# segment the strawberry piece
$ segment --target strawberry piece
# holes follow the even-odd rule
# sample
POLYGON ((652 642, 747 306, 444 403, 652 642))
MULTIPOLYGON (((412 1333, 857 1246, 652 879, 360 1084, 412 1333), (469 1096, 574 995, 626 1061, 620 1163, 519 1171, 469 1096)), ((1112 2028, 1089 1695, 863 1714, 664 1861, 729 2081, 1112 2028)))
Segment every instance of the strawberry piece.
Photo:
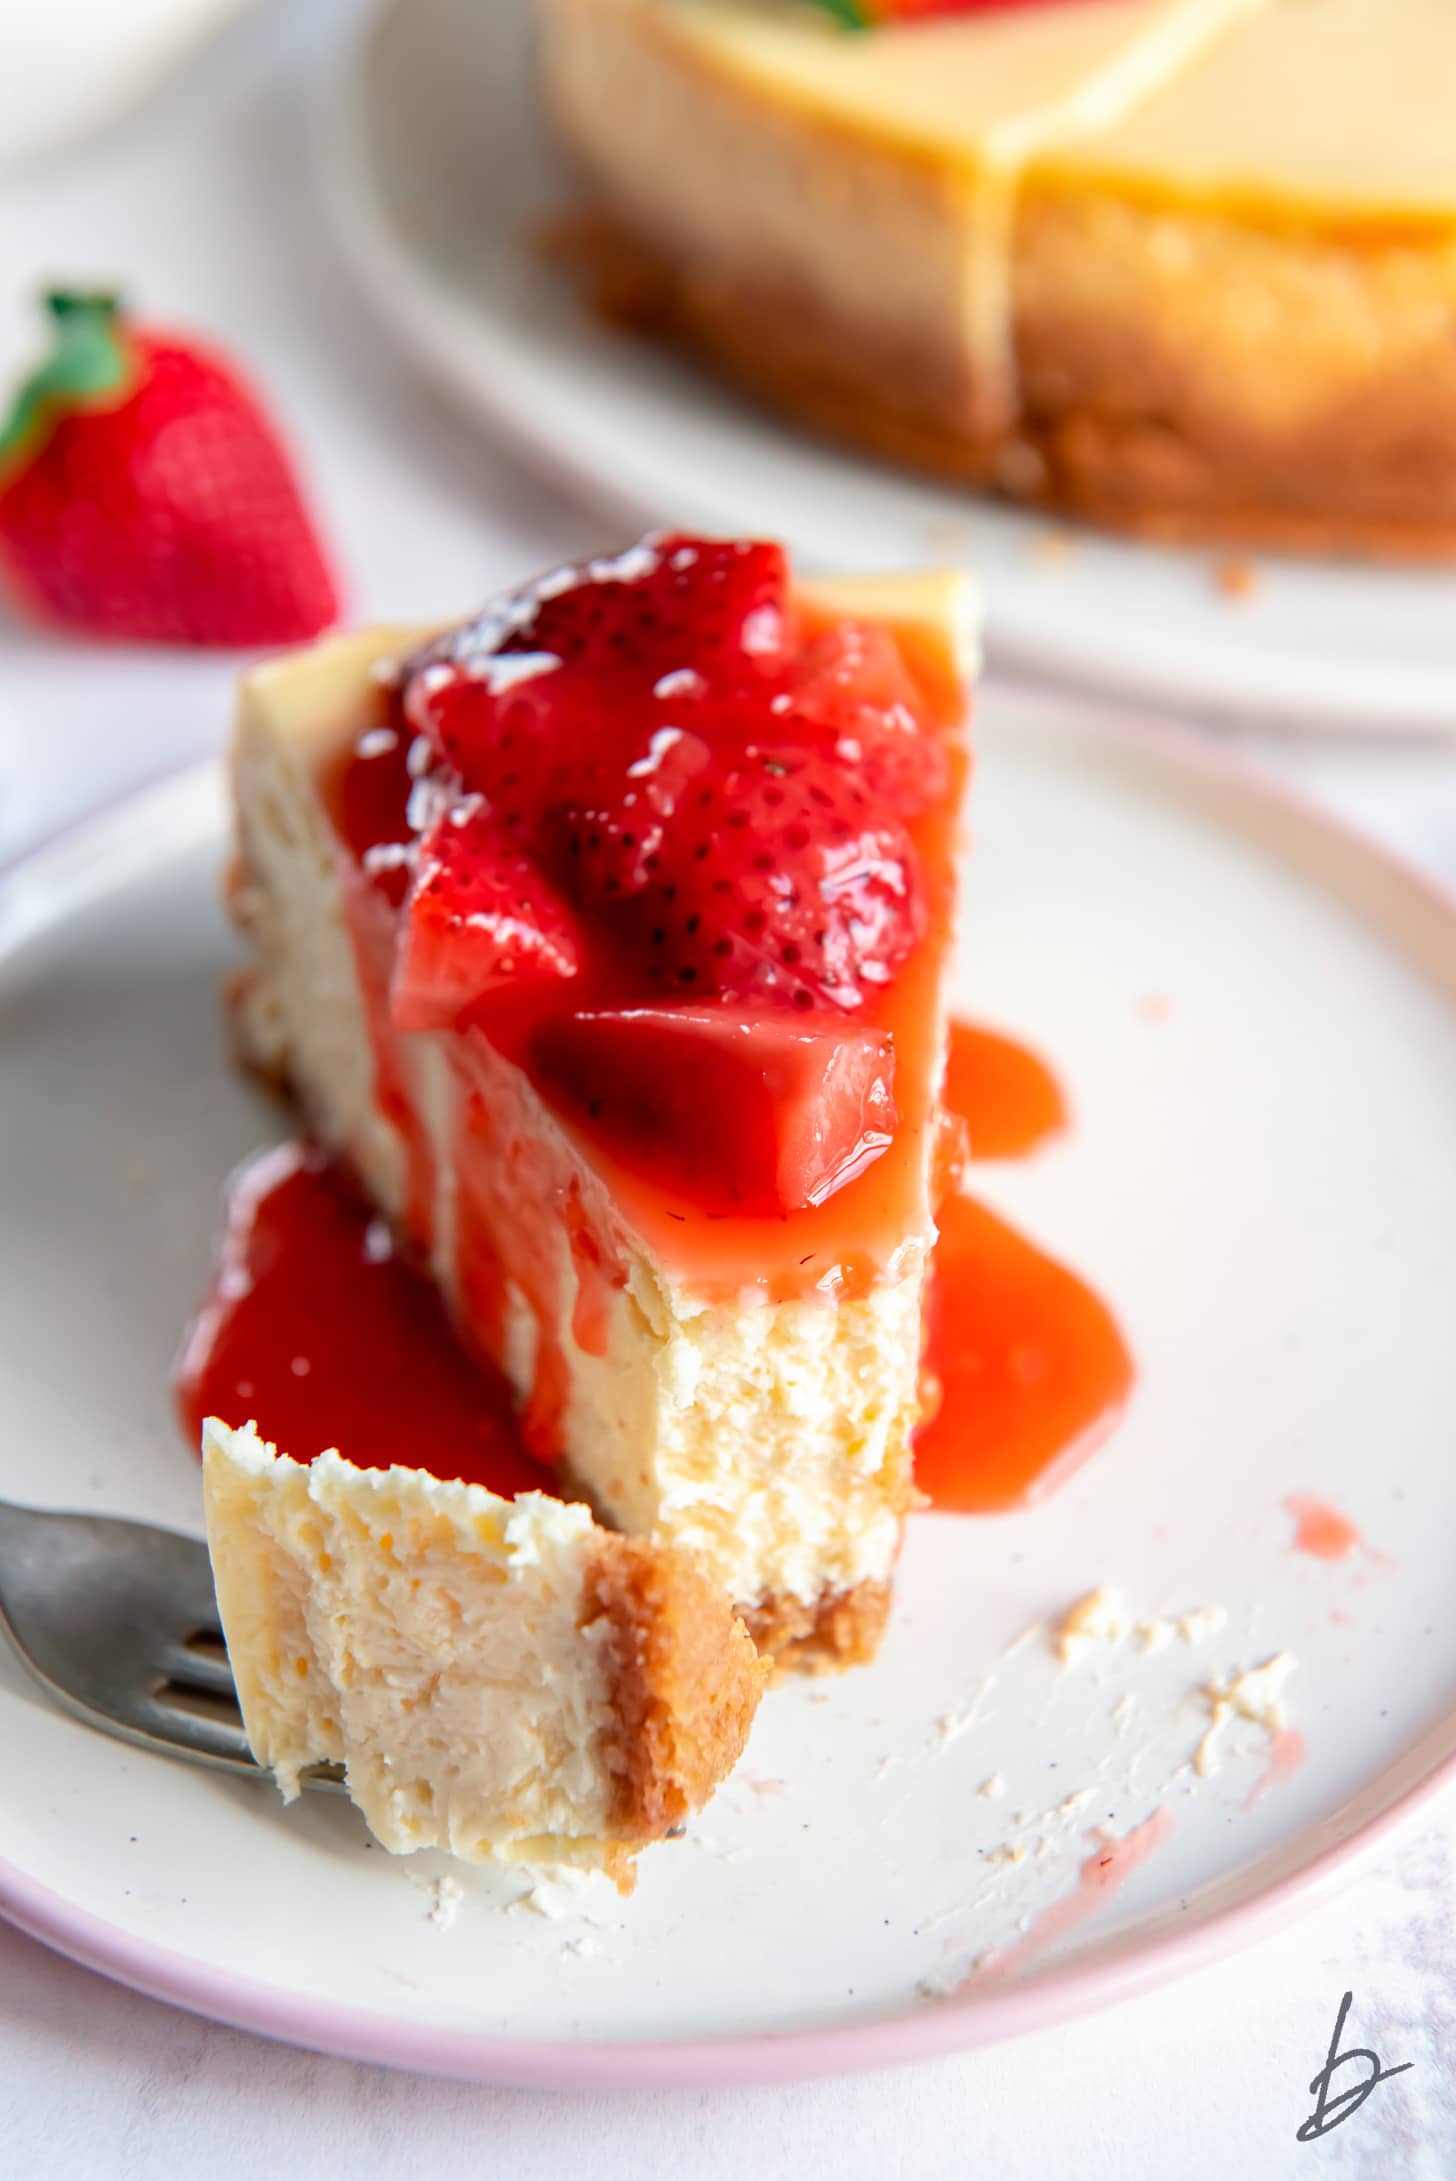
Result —
POLYGON ((877 624, 846 620, 834 624, 806 647, 792 676, 792 714, 830 737, 835 756, 852 768, 871 793, 907 817, 927 809, 947 791, 948 769, 944 746, 921 726, 922 699, 890 631, 877 624))
MULTIPOLYGON (((718 541, 668 533, 651 536, 618 554, 558 567, 489 605, 476 619, 427 648, 416 663, 417 674, 445 662, 467 677, 490 678, 492 662, 504 656, 532 655, 595 676, 657 678, 694 668, 715 683, 748 679, 785 662, 790 644, 786 556, 778 544, 743 539, 718 541)), ((427 697, 448 685, 436 680, 427 697)), ((428 733, 428 716, 415 721, 428 733)))
POLYGON ((743 1014, 720 1005, 578 1012, 543 1022, 534 1032, 528 1066, 544 1092, 579 1126, 631 1167, 711 1213, 774 1217, 821 1204, 881 1156, 896 1128, 893 1045, 885 1033, 846 1025, 840 1017, 743 1014))
POLYGON ((572 978, 580 967, 580 952, 569 913, 532 863, 515 846, 476 796, 445 811, 417 844, 414 883, 405 909, 391 983, 390 1008, 395 1025, 406 1032, 450 1027, 486 996, 505 988, 572 978))
POLYGON ((591 925, 628 988, 674 998, 852 1010, 886 982, 924 928, 918 867, 904 823, 945 792, 946 755, 921 722, 924 700, 888 630, 847 620, 802 643, 787 605, 784 557, 775 545, 695 540, 674 534, 539 580, 420 654, 406 676, 403 715, 433 750, 436 769, 486 798, 501 828, 591 925))
POLYGON ((750 751, 743 764, 697 791, 661 851, 653 884, 633 907, 651 982, 667 990, 807 1008, 858 1008, 870 988, 883 986, 924 930, 924 907, 913 849, 902 824, 879 809, 869 789, 831 757, 788 747, 776 752, 750 751))
POLYGON ((177 644, 247 647, 303 641, 331 624, 339 610, 334 582, 304 506, 291 464, 256 396, 226 361, 192 342, 133 325, 109 296, 56 294, 48 298, 57 336, 53 357, 27 383, 0 438, 0 571, 17 601, 35 616, 105 637, 177 644))
POLYGON ((513 797, 527 825, 553 802, 553 788, 610 764, 623 729, 673 724, 674 711, 708 686, 719 692, 760 684, 789 658, 786 563, 780 546, 752 541, 703 541, 674 534, 646 541, 618 555, 549 572, 426 649, 412 665, 405 693, 405 713, 445 762, 503 807, 513 797))

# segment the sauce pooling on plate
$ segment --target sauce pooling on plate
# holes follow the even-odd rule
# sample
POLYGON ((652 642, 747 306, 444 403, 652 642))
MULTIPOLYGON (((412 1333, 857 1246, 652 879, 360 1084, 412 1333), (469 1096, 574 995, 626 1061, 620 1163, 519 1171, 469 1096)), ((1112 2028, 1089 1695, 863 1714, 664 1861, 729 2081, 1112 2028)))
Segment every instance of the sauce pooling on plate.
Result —
POLYGON ((953 1021, 950 1026, 943 1103, 948 1111, 967 1125, 972 1156, 977 1159, 1017 1158, 1027 1155, 1067 1127, 1068 1109, 1062 1087, 1047 1065, 1027 1047, 1001 1034, 967 1022, 953 1021))
MULTIPOLYGON (((1112 1313, 1089 1286, 972 1197, 952 1193, 943 1201, 927 1307, 925 1382, 926 1416, 916 1437, 915 1482, 938 1509, 996 1513, 1023 1506, 1055 1489, 1114 1427, 1132 1384, 1133 1363, 1112 1313)), ((958 1023, 952 1029, 945 1098, 948 1111, 967 1126, 972 1158, 1025 1155, 1064 1127, 1068 1111, 1059 1084, 1033 1053, 998 1035, 958 1023)))
POLYGON ((236 1427, 252 1419, 265 1437, 301 1462, 335 1446, 357 1467, 376 1468, 398 1463, 484 1486, 505 1496, 534 1489, 560 1496, 554 1472, 524 1452, 506 1379, 460 1347, 435 1287, 396 1253, 387 1228, 364 1207, 340 1170, 320 1152, 289 1143, 256 1156, 234 1177, 215 1279, 185 1345, 175 1388, 183 1426, 196 1446, 207 1414, 236 1427))

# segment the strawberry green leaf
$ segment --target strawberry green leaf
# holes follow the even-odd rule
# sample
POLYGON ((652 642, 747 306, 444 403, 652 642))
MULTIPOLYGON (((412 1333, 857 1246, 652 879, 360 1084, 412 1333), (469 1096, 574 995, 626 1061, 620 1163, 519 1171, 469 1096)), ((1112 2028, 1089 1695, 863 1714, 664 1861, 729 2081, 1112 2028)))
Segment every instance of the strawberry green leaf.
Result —
POLYGON ((46 295, 46 305, 54 322, 53 352, 22 385, 8 418, 0 429, 0 462, 9 468, 38 450, 59 418, 99 395, 113 395, 127 386, 132 372, 118 320, 118 299, 113 294, 58 291, 46 295))
POLYGON ((846 28, 864 30, 872 27, 872 19, 858 0, 813 0, 813 4, 846 28))

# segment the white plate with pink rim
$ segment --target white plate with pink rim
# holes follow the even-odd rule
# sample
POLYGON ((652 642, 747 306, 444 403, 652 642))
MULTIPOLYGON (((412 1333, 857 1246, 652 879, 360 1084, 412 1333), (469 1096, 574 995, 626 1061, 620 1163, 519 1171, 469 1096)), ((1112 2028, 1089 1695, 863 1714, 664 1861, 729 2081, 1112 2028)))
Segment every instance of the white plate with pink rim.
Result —
POLYGON ((333 91, 323 146, 327 198, 342 249, 389 331, 463 407, 520 454, 630 528, 665 521, 700 530, 784 536, 808 566, 972 564, 983 587, 991 664, 1180 711, 1330 730, 1456 732, 1456 648, 1449 572, 1243 556, 1255 575, 1248 592, 1231 596, 1219 584, 1230 555, 1124 543, 912 478, 800 436, 647 343, 597 323, 531 240, 569 197, 537 124, 527 0, 384 0, 371 13, 333 91))
MULTIPOLYGON (((790 1680, 767 1696, 742 1766, 682 1839, 647 1854, 633 1899, 382 1853, 347 1804, 252 1786, 126 1749, 57 1714, 6 1653, 0 1657, 0 1909, 31 1932, 134 1986, 241 2025, 340 2053, 491 2080, 556 2085, 677 2085, 779 2079, 934 2056, 1095 2008, 1250 1940, 1341 1877, 1456 1766, 1456 1629, 1447 1610, 1456 1489, 1447 1428, 1456 1404, 1456 1133, 1456 907, 1378 851, 1179 733, 1119 725, 1045 698, 990 696, 982 709, 974 860, 957 1006, 1030 1041, 1056 1061, 1074 1105, 1073 1129, 1030 1161, 976 1169, 978 1192, 1111 1299, 1139 1362, 1135 1395, 1113 1439, 1051 1498, 1014 1516, 911 1518, 891 1633, 875 1665, 834 1681, 790 1680), (1096 1635, 1064 1663, 1051 1633, 1069 1605, 1101 1584, 1120 1587, 1137 1630, 1096 1635), (1210 1691, 1287 1654, 1284 1718, 1216 1715, 1210 1691), (1319 1538, 1306 1501, 1327 1502, 1359 1535, 1341 1558, 1296 1548, 1319 1538)), ((224 845, 219 777, 207 770, 123 806, 17 868, 0 891, 0 1367, 0 1496, 199 1527, 199 1481, 170 1412, 168 1366, 204 1278, 224 1172, 286 1122, 228 1069, 216 992, 233 950, 216 901, 224 845)))

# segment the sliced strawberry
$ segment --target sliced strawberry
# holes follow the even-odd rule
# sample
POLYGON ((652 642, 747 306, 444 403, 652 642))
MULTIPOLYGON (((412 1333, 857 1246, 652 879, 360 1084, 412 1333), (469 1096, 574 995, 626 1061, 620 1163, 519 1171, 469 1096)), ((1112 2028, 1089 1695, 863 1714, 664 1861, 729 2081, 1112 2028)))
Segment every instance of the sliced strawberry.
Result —
POLYGON ((542 1022, 534 1034, 528 1066, 543 1090, 574 1122, 630 1166, 710 1212, 781 1216, 823 1202, 878 1158, 892 1138, 898 1120, 893 1094, 894 1047, 886 1034, 821 1015, 743 1013, 720 1006, 663 1006, 618 1011, 585 1011, 542 1022))
POLYGON ((868 791, 838 761, 788 747, 781 752, 752 751, 741 767, 704 785, 690 798, 658 859, 654 882, 634 909, 651 983, 684 997, 713 995, 800 1008, 855 1008, 890 976, 924 929, 924 912, 913 851, 903 825, 878 810, 868 791))
POLYGON ((400 1030, 419 1031, 449 1027, 485 996, 506 987, 574 977, 579 967, 579 948, 569 912, 534 866, 502 832, 478 798, 470 798, 441 816, 418 844, 413 886, 402 922, 390 994, 391 1014, 400 1030))
POLYGON ((900 816, 913 816, 945 793, 948 777, 944 744, 923 722, 923 700, 891 632, 881 625, 846 619, 834 624, 806 646, 791 675, 792 715, 830 737, 834 753, 857 774, 875 796, 885 798, 900 816))
POLYGON ((916 856, 904 823, 945 789, 945 761, 938 736, 922 722, 923 699, 890 633, 870 623, 842 622, 800 646, 786 606, 784 555, 774 546, 666 537, 542 579, 419 656, 405 677, 404 720, 433 750, 438 768, 487 800, 499 828, 583 917, 616 967, 615 993, 852 1010, 886 982, 924 928, 916 856))
POLYGON ((429 649, 420 665, 449 661, 468 674, 502 654, 542 654, 594 673, 632 672, 653 677, 694 669, 715 681, 773 668, 788 658, 787 562, 781 545, 748 539, 714 540, 667 532, 649 537, 621 553, 551 570, 488 606, 476 619, 429 649))

